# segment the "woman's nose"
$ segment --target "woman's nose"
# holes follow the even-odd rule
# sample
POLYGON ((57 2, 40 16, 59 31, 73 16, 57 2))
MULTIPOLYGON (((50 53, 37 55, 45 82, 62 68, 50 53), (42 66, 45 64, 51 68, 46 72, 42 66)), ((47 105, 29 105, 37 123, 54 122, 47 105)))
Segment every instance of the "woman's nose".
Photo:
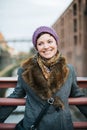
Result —
POLYGON ((48 48, 49 46, 46 42, 44 45, 44 48, 48 48))

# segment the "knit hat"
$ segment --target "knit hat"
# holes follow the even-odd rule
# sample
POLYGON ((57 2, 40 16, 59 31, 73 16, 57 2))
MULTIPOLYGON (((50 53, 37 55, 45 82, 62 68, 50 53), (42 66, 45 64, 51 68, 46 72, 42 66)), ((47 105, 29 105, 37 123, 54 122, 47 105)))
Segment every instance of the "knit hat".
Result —
POLYGON ((46 26, 41 26, 37 28, 33 34, 32 39, 32 41, 35 47, 36 47, 36 45, 37 39, 40 34, 44 32, 51 34, 55 39, 58 43, 58 36, 54 29, 46 26))

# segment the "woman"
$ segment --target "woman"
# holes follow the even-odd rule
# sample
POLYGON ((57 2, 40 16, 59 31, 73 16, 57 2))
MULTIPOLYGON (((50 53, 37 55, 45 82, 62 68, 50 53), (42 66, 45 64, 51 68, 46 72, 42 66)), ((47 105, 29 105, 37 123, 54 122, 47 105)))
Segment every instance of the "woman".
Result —
MULTIPOLYGON (((64 56, 59 52, 58 47, 58 36, 57 34, 52 28, 44 26, 40 26, 42 27, 37 28, 34 33, 32 37, 33 44, 37 51, 37 54, 31 58, 25 61, 19 69, 18 72, 18 82, 16 87, 14 91, 9 97, 10 98, 22 98, 26 96, 26 103, 24 117, 23 121, 18 124, 15 129, 21 130, 23 127, 23 130, 30 130, 32 125, 36 120, 41 111, 46 103, 50 98, 52 99, 50 103, 51 104, 48 109, 44 115, 40 120, 37 126, 37 130, 73 130, 73 126, 70 112, 69 108, 68 99, 70 96, 73 97, 81 97, 85 95, 82 93, 77 85, 76 81, 76 77, 74 69, 72 65, 66 63, 66 60, 64 56)), ((6 108, 1 108, 1 113, 5 112, 3 113, 5 114, 0 114, 0 119, 2 123, 7 117, 15 108, 16 107, 4 107, 6 108)), ((87 116, 87 106, 77 106, 84 115, 87 116)))

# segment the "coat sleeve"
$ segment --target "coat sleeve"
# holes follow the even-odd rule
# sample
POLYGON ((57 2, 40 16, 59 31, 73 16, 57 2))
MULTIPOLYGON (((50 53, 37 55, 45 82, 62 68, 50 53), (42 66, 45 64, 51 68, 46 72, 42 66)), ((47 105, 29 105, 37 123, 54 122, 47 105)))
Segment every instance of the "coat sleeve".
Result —
MULTIPOLYGON (((75 71, 73 67, 72 68, 72 75, 73 79, 72 77, 73 81, 72 79, 72 85, 71 90, 70 97, 76 97, 74 98, 79 97, 86 97, 86 96, 77 84, 77 80, 75 71)), ((87 105, 76 105, 79 109, 81 113, 83 113, 87 119, 87 105)))
POLYGON ((21 68, 19 68, 17 73, 18 75, 18 79, 17 84, 12 94, 11 93, 9 97, 8 95, 8 98, 23 98, 26 94, 26 93, 23 86, 23 82, 22 75, 23 69, 21 68))
MULTIPOLYGON (((18 71, 18 78, 17 85, 14 90, 12 94, 11 94, 6 98, 21 98, 25 97, 26 94, 24 89, 23 88, 22 78, 21 75, 23 70, 21 69, 23 68, 19 68, 18 71)), ((0 106, 0 122, 4 122, 7 118, 13 111, 14 110, 18 107, 16 106, 0 106)))

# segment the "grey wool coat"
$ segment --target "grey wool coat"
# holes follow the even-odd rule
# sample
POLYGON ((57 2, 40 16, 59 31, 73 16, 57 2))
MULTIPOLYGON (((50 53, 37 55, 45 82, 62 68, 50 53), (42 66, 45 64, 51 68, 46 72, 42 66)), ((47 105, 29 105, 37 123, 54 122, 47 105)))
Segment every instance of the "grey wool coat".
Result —
MULTIPOLYGON (((40 122, 38 127, 37 130, 73 130, 73 125, 72 121, 69 107, 68 100, 69 97, 80 97, 84 96, 84 95, 77 85, 75 71, 72 65, 68 64, 70 65, 67 65, 69 69, 69 72, 68 76, 66 80, 60 89, 60 90, 56 92, 56 95, 60 97, 62 100, 64 104, 64 109, 59 109, 59 111, 56 110, 53 105, 50 106, 47 112, 44 116, 40 122)), ((24 115, 23 124, 24 130, 29 130, 29 128, 35 120, 42 109, 46 101, 42 100, 29 85, 24 80, 22 76, 23 70, 24 69, 20 67, 18 71, 18 80, 16 88, 15 88, 13 93, 8 97, 11 98, 22 98, 26 96, 26 105, 24 115)), ((0 122, 3 122, 16 107, 12 106, 7 107, 6 105, 3 109, 3 107, 0 107, 0 122)), ((79 106, 79 105, 77 106, 83 114, 87 117, 87 106, 79 106)), ((19 130, 21 130, 20 128, 19 130)))

